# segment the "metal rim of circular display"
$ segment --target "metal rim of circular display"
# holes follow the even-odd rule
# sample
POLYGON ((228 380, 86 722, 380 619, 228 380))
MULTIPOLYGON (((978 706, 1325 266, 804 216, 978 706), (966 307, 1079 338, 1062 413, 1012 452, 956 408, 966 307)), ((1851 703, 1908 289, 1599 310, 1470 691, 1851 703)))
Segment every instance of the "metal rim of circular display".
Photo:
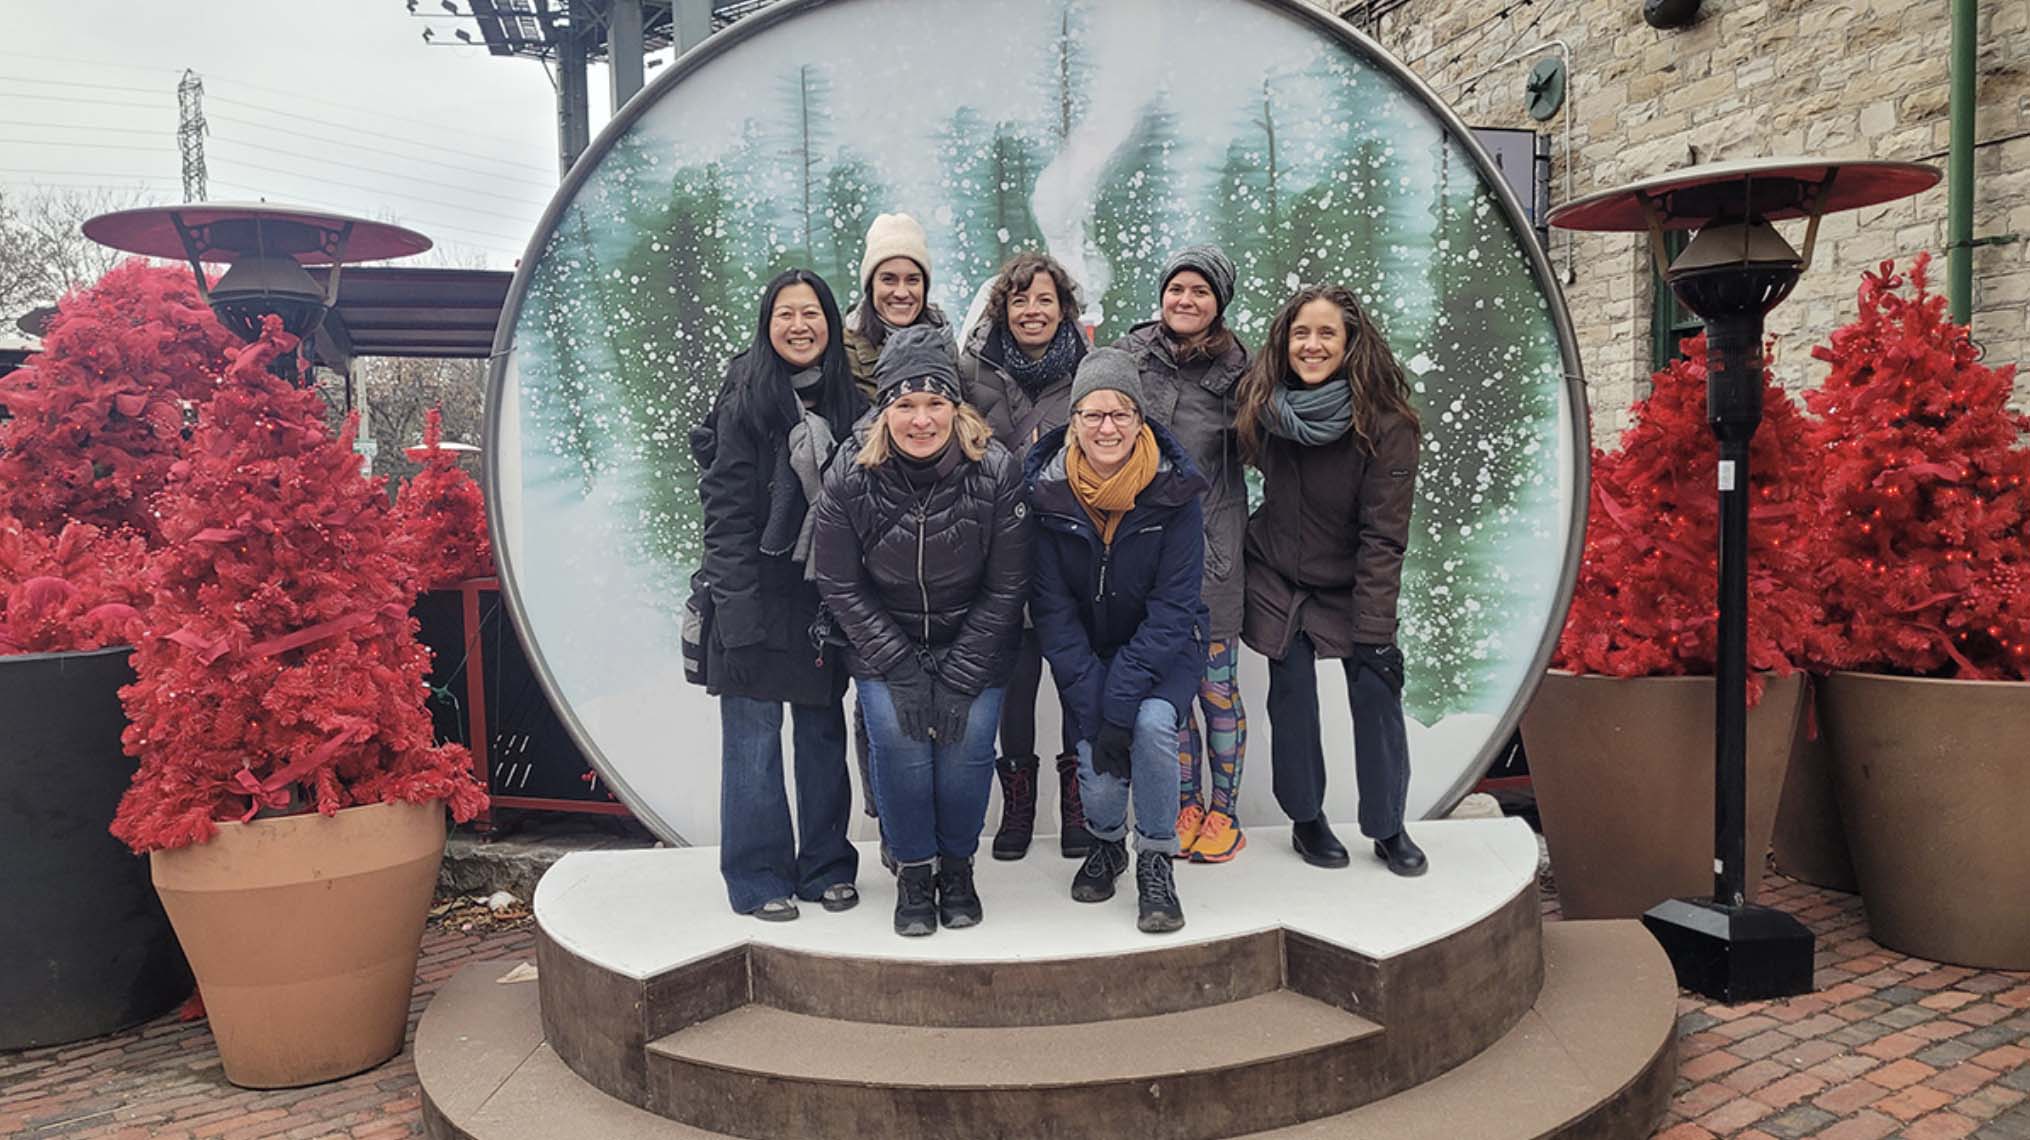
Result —
MULTIPOLYGON (((1550 211, 1547 221, 1553 227, 1579 231, 1641 232, 1651 225, 1647 205, 1676 192, 1747 180, 1821 185, 1832 179, 1816 212, 1829 214, 1886 203, 1929 189, 1941 180, 1941 172, 1934 166, 1910 161, 1817 159, 1776 157, 1714 163, 1686 168, 1588 195, 1550 211)), ((1698 228, 1711 219, 1658 213, 1658 228, 1669 230, 1698 228)), ((1763 218, 1772 222, 1806 217, 1814 211, 1809 201, 1769 212, 1763 218)))
MULTIPOLYGON (((173 261, 184 261, 190 255, 180 231, 224 222, 247 221, 293 223, 330 235, 349 228, 342 257, 346 263, 387 260, 417 255, 432 248, 431 238, 405 227, 312 208, 261 202, 208 202, 171 206, 145 207, 106 213, 86 221, 80 229, 95 242, 120 250, 173 261)), ((322 241, 317 249, 279 250, 306 266, 330 265, 337 258, 322 241)), ((212 247, 199 250, 198 261, 229 262, 250 251, 212 247)))
MULTIPOLYGON (((1472 160, 1482 183, 1496 199, 1546 303, 1562 366, 1564 407, 1573 435, 1574 492, 1568 515, 1569 534, 1543 636, 1531 657, 1525 681, 1510 700, 1481 751, 1440 798, 1430 818, 1443 817, 1477 785, 1505 749, 1549 663, 1565 621, 1582 556, 1590 477, 1590 427, 1577 336, 1554 270, 1541 243, 1527 239, 1533 228, 1519 201, 1469 127, 1429 85, 1363 32, 1304 0, 1240 0, 1293 20, 1349 49, 1414 95, 1472 160)), ((498 438, 504 390, 517 327, 543 247, 608 152, 671 89, 723 53, 807 12, 852 4, 859 0, 782 0, 705 38, 619 109, 580 156, 549 201, 526 246, 505 300, 489 360, 485 405, 483 477, 489 526, 494 535, 506 535, 498 438)), ((504 541, 493 548, 502 597, 522 638, 533 675, 575 744, 617 799, 661 840, 684 847, 691 842, 641 806, 647 798, 637 795, 565 699, 533 633, 517 586, 513 552, 504 541)))

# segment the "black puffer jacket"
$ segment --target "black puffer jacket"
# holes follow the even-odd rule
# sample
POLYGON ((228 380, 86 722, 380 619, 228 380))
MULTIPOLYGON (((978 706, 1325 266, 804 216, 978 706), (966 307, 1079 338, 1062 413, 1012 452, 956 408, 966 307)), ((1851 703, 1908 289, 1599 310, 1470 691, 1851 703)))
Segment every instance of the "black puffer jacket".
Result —
POLYGON ((940 680, 968 694, 1005 683, 1014 663, 1028 590, 1031 526, 1019 462, 1000 443, 990 441, 980 461, 966 460, 955 438, 945 472, 923 491, 909 483, 898 456, 871 470, 855 461, 867 432, 881 430, 878 420, 864 422, 855 440, 840 449, 828 471, 815 525, 813 557, 819 593, 848 642, 847 667, 856 678, 880 679, 891 675, 911 659, 934 662, 940 680))
POLYGON ((1242 554, 1248 518, 1246 479, 1234 429, 1235 389, 1250 360, 1237 338, 1221 356, 1179 364, 1160 322, 1150 321, 1136 326, 1115 344, 1135 357, 1141 378, 1146 417, 1166 427, 1188 453, 1210 486, 1204 497, 1205 561, 1201 592, 1211 616, 1210 637, 1228 640, 1240 634, 1244 613, 1244 578, 1242 554))
POLYGON ((809 634, 819 608, 818 593, 797 562, 788 555, 765 555, 758 549, 769 513, 772 479, 779 477, 779 453, 787 447, 787 433, 762 426, 770 420, 752 407, 751 393, 729 380, 722 388, 710 420, 713 432, 693 434, 694 453, 704 471, 699 481, 704 537, 703 577, 710 583, 714 615, 706 651, 710 693, 803 704, 824 704, 843 695, 845 676, 836 655, 820 655, 809 634), (738 688, 724 683, 727 648, 760 647, 767 663, 753 683, 738 688))

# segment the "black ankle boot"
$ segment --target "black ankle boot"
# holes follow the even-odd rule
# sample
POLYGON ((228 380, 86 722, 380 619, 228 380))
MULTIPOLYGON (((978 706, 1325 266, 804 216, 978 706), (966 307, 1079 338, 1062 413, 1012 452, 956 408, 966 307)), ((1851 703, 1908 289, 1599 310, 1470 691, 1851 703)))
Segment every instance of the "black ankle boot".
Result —
POLYGON ((898 935, 913 937, 933 934, 938 928, 938 910, 935 897, 936 873, 932 863, 902 865, 897 878, 897 901, 894 916, 894 929, 898 935))
POLYGON ((1098 903, 1112 898, 1115 892, 1115 881, 1125 870, 1128 864, 1125 840, 1095 840, 1093 847, 1075 876, 1071 888, 1071 896, 1075 901, 1098 903))
POLYGON ((973 863, 971 859, 953 859, 940 857, 937 870, 937 908, 940 921, 945 927, 954 929, 974 926, 982 921, 983 913, 982 906, 973 881, 973 863))
POLYGON ((1375 841, 1373 847, 1376 856, 1384 861, 1391 873, 1405 877, 1415 877, 1424 874, 1427 869, 1427 860, 1425 855, 1404 830, 1387 839, 1375 841))
POLYGON ((1003 812, 998 830, 992 842, 992 856, 998 860, 1018 860, 1024 857, 1032 839, 1037 798, 1037 778, 1040 764, 1037 756, 1003 757, 997 760, 996 769, 1003 795, 1003 812))
POLYGON ((1328 868, 1343 868, 1349 866, 1350 858, 1348 851, 1333 833, 1325 817, 1321 815, 1313 820, 1295 823, 1292 829, 1292 842, 1295 849, 1306 862, 1316 866, 1328 868))
POLYGON ((1079 788, 1079 765, 1077 755, 1073 753, 1056 757, 1056 765, 1060 789, 1060 851, 1064 858, 1084 858, 1095 849, 1096 841, 1087 828, 1079 788))
POLYGON ((1138 929, 1146 933, 1164 933, 1176 931, 1184 926, 1185 920, 1175 887, 1171 856, 1162 852, 1142 851, 1137 858, 1138 912, 1138 929))

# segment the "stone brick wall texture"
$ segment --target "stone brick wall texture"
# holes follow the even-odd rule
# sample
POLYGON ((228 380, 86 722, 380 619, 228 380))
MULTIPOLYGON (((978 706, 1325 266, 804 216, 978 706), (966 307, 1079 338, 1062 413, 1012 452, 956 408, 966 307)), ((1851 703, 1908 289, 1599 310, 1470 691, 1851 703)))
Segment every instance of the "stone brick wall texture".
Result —
MULTIPOLYGON (((1944 167, 1949 140, 1949 0, 1707 0, 1694 25, 1665 32, 1643 23, 1640 0, 1380 0, 1372 19, 1365 3, 1331 5, 1403 61, 1475 127, 1527 127, 1553 135, 1553 204, 1695 163, 1796 155, 1926 161, 1944 167), (1547 123, 1534 123, 1523 108, 1527 72, 1548 50, 1511 60, 1553 40, 1563 40, 1572 54, 1569 97, 1561 113, 1547 123)), ((1979 0, 1974 236, 2017 234, 2019 241, 1976 249, 1973 331, 1989 362, 2030 364, 2030 4, 2023 0, 1979 0)), ((1651 353, 1651 277, 1646 243, 1631 235, 1553 234, 1551 253, 1574 317, 1599 444, 1609 444, 1626 424, 1628 406, 1647 390, 1651 353)), ((1859 275, 1882 261, 1933 251, 1942 293, 1948 193, 1942 185, 1911 200, 1826 218, 1814 262, 1796 291, 1771 317, 1777 381, 1792 389, 1811 386, 1824 375, 1809 349, 1854 315, 1859 275)), ((2018 406, 2030 407, 2030 374, 2018 379, 2018 406)))

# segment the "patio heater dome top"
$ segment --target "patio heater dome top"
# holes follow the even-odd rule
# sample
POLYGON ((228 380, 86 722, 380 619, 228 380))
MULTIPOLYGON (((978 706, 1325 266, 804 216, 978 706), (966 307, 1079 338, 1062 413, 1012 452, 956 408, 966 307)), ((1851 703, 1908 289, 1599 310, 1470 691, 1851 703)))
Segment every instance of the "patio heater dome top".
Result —
POLYGON ((305 266, 385 260, 415 255, 431 249, 433 242, 422 234, 397 225, 311 208, 263 202, 208 202, 124 210, 96 216, 82 224, 84 235, 99 243, 120 250, 167 259, 230 262, 243 257, 286 256, 305 266))
POLYGON ((1828 214, 1886 203, 1929 189, 1942 178, 1938 168, 1921 163, 1892 161, 1791 158, 1741 160, 1692 166, 1586 196, 1552 210, 1548 218, 1549 225, 1574 231, 1641 232, 1655 227, 1664 230, 1696 229, 1718 218, 1742 219, 1744 192, 1748 211, 1756 220, 1771 222, 1828 214))

